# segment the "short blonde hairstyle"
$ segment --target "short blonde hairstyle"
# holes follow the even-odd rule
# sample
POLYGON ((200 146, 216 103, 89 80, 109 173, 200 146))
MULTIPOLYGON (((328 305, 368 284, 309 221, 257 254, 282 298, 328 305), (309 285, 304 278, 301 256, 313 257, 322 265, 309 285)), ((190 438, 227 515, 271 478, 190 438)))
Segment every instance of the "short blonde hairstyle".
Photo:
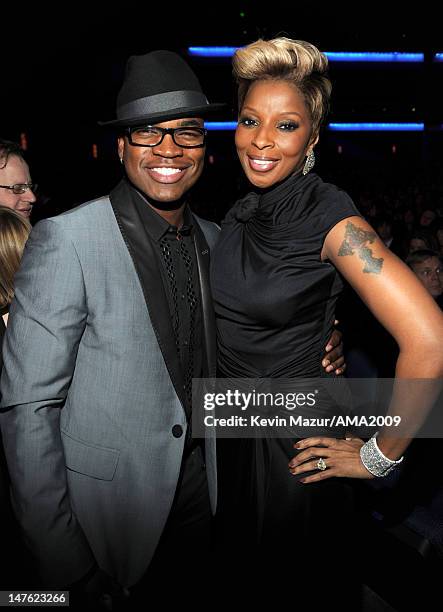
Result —
POLYGON ((236 51, 233 58, 233 73, 238 85, 238 106, 241 111, 248 90, 252 83, 259 80, 282 80, 294 84, 303 96, 312 122, 312 135, 317 135, 323 122, 329 111, 329 104, 332 86, 327 74, 328 62, 326 55, 319 51, 315 46, 308 42, 280 37, 267 41, 260 39, 236 51))
POLYGON ((0 309, 3 310, 10 304, 14 296, 14 286, 13 282, 14 276, 18 269, 25 245, 31 230, 31 225, 25 218, 15 211, 9 208, 0 206, 0 309))

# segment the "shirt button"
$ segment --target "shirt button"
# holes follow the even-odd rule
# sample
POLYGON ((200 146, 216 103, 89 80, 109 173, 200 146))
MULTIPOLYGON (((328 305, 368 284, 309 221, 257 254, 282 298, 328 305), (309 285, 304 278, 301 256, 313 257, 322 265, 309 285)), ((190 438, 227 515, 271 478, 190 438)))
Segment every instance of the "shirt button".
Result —
POLYGON ((185 298, 185 294, 181 294, 181 299, 184 300, 185 298))
POLYGON ((172 427, 172 433, 175 438, 179 438, 181 437, 183 433, 183 428, 179 425, 177 424, 172 427))

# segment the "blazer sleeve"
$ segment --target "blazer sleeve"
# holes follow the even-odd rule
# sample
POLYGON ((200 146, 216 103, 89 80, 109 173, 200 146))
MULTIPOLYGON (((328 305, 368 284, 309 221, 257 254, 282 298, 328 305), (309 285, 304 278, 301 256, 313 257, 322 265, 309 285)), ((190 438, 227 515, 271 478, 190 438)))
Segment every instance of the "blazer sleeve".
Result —
POLYGON ((73 243, 56 221, 48 220, 39 223, 31 232, 18 273, 15 278, 15 297, 12 304, 3 347, 4 362, 0 388, 1 398, 0 422, 11 481, 12 501, 28 545, 38 562, 45 584, 54 588, 62 587, 78 580, 91 568, 95 561, 85 536, 70 506, 63 449, 60 431, 60 417, 74 371, 79 343, 86 324, 87 312, 85 290, 81 265, 73 243))

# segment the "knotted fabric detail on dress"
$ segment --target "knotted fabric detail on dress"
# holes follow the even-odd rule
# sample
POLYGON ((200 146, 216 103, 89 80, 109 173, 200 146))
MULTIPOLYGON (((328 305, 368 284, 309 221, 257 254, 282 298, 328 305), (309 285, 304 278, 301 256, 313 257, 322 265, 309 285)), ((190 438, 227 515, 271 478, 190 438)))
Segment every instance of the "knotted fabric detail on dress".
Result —
POLYGON ((260 218, 262 221, 275 223, 275 213, 284 209, 293 209, 297 201, 315 180, 299 172, 288 177, 284 181, 266 189, 258 189, 250 192, 235 205, 228 213, 225 219, 226 222, 233 219, 245 224, 255 218, 260 218))
POLYGON ((260 201, 260 196, 256 193, 250 192, 239 204, 234 211, 234 215, 237 220, 243 223, 248 222, 255 214, 258 208, 260 201))

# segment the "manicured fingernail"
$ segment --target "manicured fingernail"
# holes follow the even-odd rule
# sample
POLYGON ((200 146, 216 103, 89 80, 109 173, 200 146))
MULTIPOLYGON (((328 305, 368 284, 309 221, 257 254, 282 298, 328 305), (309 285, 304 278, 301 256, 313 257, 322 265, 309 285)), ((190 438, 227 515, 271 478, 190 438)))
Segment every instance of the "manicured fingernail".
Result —
POLYGON ((330 361, 325 359, 323 362, 323 365, 324 367, 329 366, 330 362, 330 361))
POLYGON ((295 444, 294 443, 294 447, 298 449, 302 448, 301 447, 301 443, 299 442, 295 444))
POLYGON ((326 346, 326 351, 328 351, 332 350, 333 346, 329 344, 326 346))
POLYGON ((304 479, 301 479, 298 481, 302 483, 305 484, 305 480, 304 479))
POLYGON ((329 365, 326 369, 327 372, 329 372, 333 370, 333 366, 331 365, 329 365))

